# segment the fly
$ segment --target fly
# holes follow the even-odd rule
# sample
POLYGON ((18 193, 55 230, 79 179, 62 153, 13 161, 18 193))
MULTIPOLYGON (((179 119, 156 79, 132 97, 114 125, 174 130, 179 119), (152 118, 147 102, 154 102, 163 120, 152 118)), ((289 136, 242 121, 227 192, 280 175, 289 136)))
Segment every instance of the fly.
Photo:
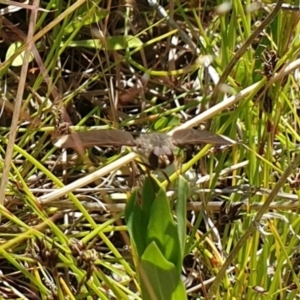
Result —
POLYGON ((107 130, 93 130, 85 132, 72 133, 58 138, 54 143, 55 146, 61 148, 74 148, 76 144, 75 141, 75 134, 84 147, 103 146, 128 146, 135 147, 135 151, 140 155, 147 158, 151 167, 154 169, 164 169, 173 163, 174 159, 174 151, 177 147, 181 148, 187 145, 212 144, 215 145, 230 145, 233 143, 219 135, 204 130, 184 129, 175 131, 171 136, 164 133, 145 133, 136 138, 129 132, 120 130, 105 129, 107 130))

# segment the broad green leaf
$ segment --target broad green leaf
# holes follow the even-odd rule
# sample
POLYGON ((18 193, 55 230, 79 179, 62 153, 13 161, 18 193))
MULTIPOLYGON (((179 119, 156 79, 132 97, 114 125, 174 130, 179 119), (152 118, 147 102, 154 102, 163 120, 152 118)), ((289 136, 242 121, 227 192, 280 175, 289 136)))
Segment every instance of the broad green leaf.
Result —
POLYGON ((141 198, 137 189, 132 192, 132 194, 128 200, 125 211, 125 218, 129 233, 136 248, 137 252, 140 258, 143 252, 144 252, 147 245, 147 233, 150 216, 151 207, 153 203, 156 196, 156 193, 159 189, 158 185, 154 178, 150 177, 146 177, 143 187, 142 196, 141 198))
MULTIPOLYGON (((6 60, 10 58, 22 45, 22 42, 18 41, 13 43, 12 43, 8 49, 6 53, 6 60)), ((25 51, 24 51, 18 55, 13 61, 11 65, 14 67, 18 67, 23 65, 24 61, 25 51)), ((29 60, 29 62, 33 61, 34 57, 32 53, 31 54, 29 60)))
POLYGON ((139 202, 140 201, 137 189, 135 189, 128 200, 125 210, 125 218, 127 226, 128 231, 130 235, 132 242, 136 249, 138 255, 140 258, 142 254, 147 246, 146 241, 147 219, 145 218, 139 202))
POLYGON ((168 261, 161 252, 157 246, 155 242, 151 242, 148 246, 143 255, 139 267, 139 273, 141 281, 142 296, 143 300, 151 300, 155 299, 160 300, 178 300, 178 299, 182 300, 187 299, 185 290, 180 274, 174 264, 168 261))
POLYGON ((142 209, 147 217, 147 224, 150 217, 150 210, 157 196, 157 192, 158 192, 160 188, 155 178, 147 176, 144 183, 143 187, 142 196, 142 202, 141 207, 142 205, 142 209))
POLYGON ((180 243, 179 241, 177 227, 173 219, 170 206, 164 189, 160 189, 153 203, 149 212, 149 221, 147 233, 147 245, 154 241, 167 260, 173 263, 177 268, 179 274, 180 274, 182 265, 182 257, 180 249, 180 243))
POLYGON ((99 50, 104 49, 111 51, 114 51, 127 49, 141 47, 143 44, 140 39, 137 38, 133 36, 110 36, 112 37, 107 37, 104 43, 97 39, 84 40, 68 42, 66 46, 65 43, 61 43, 60 47, 68 46, 66 47, 77 47, 90 48, 99 50))

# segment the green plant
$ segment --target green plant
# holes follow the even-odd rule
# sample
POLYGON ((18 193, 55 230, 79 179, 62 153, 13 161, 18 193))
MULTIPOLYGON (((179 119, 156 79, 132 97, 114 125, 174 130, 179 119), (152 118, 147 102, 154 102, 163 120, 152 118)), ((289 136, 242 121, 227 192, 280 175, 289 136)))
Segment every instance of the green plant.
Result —
POLYGON ((167 299, 187 299, 185 289, 181 277, 185 246, 185 228, 186 202, 189 195, 189 190, 187 182, 181 177, 179 177, 178 188, 176 195, 176 222, 174 219, 171 208, 164 189, 159 187, 155 179, 151 177, 147 177, 145 181, 141 192, 137 189, 134 190, 129 199, 126 207, 125 216, 128 229, 131 237, 134 261, 138 272, 142 296, 144 300, 156 299, 160 300, 167 299))

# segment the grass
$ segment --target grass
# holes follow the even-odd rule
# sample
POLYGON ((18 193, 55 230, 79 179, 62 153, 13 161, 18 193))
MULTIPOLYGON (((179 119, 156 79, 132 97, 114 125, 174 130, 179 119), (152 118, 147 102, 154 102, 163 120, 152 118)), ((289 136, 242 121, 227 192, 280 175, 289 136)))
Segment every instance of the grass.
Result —
MULTIPOLYGON (((291 9, 299 4, 291 1, 271 3, 264 1, 256 6, 249 1, 232 1, 232 7, 224 5, 221 1, 165 1, 151 7, 145 2, 121 5, 114 1, 50 1, 41 3, 37 0, 23 9, 11 13, 1 10, 1 65, 0 166, 1 174, 0 195, 1 217, 0 237, 1 299, 180 299, 224 299, 300 299, 299 268, 299 153, 299 13, 291 9), (158 183, 149 177, 143 166, 139 167, 141 174, 132 179, 132 162, 139 156, 127 148, 103 147, 86 150, 79 146, 74 150, 64 151, 53 146, 53 139, 70 131, 113 128, 133 132, 166 132, 191 127, 213 131, 238 142, 220 151, 210 145, 185 147, 182 165, 165 180, 158 183), (169 277, 175 280, 174 295, 167 290, 169 277)), ((5 9, 10 1, 1 1, 5 9)))

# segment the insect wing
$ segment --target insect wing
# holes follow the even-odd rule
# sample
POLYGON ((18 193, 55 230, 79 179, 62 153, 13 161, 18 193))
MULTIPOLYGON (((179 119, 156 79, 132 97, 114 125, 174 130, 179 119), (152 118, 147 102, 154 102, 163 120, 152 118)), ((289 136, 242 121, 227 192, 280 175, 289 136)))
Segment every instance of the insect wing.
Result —
POLYGON ((195 145, 202 144, 227 145, 232 144, 233 143, 228 140, 227 140, 221 136, 204 130, 184 129, 180 130, 178 130, 173 133, 172 138, 173 138, 173 142, 175 145, 180 147, 189 144, 193 144, 195 145))
POLYGON ((75 141, 78 138, 81 143, 83 147, 104 146, 134 146, 135 142, 133 136, 128 132, 120 130, 113 130, 107 129, 109 130, 93 130, 86 132, 82 132, 74 133, 60 137, 54 143, 55 146, 61 148, 74 148, 76 145, 75 141), (77 138, 75 139, 75 135, 77 138))

